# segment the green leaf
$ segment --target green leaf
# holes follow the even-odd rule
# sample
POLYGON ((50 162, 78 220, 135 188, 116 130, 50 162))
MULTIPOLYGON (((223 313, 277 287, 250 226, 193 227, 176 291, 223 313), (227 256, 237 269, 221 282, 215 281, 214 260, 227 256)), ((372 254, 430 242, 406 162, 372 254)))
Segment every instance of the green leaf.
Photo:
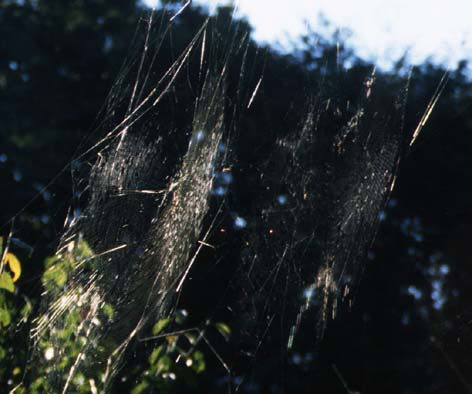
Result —
POLYGON ((169 324, 170 320, 171 319, 165 318, 167 319, 162 319, 157 322, 154 326, 152 330, 152 333, 154 336, 157 335, 169 324))
POLYGON ((172 362, 169 356, 165 355, 163 357, 159 358, 159 359, 156 366, 157 366, 157 370, 160 374, 161 373, 169 372, 172 367, 172 362))
POLYGON ((136 386, 135 386, 131 392, 131 394, 139 394, 144 393, 147 388, 149 387, 149 383, 147 381, 143 381, 136 386))
POLYGON ((29 299, 25 297, 25 304, 22 308, 20 312, 21 316, 26 320, 28 318, 31 313, 33 308, 32 304, 29 299))
POLYGON ((82 373, 78 373, 74 378, 73 380, 74 384, 80 388, 81 388, 89 382, 85 379, 85 377, 82 373))
POLYGON ((49 268, 55 267, 54 266, 61 261, 59 257, 55 255, 56 256, 53 256, 46 258, 45 263, 45 268, 46 272, 49 268))
POLYGON ((206 366, 205 360, 203 355, 201 352, 197 351, 193 354, 193 358, 192 369, 197 373, 201 373, 205 370, 206 366))
POLYGON ((149 358, 149 361, 151 365, 154 365, 160 356, 163 350, 163 346, 160 346, 155 349, 154 349, 149 358))
POLYGON ((198 340, 197 336, 195 334, 188 332, 186 333, 184 333, 184 337, 187 338, 187 339, 191 345, 196 345, 198 340))
POLYGON ((78 243, 77 252, 77 257, 82 258, 86 258, 91 257, 93 256, 93 252, 89 246, 86 241, 82 240, 78 243))
POLYGON ((4 327, 7 327, 11 322, 11 317, 10 313, 7 309, 3 308, 0 308, 0 325, 4 327))
POLYGON ((111 321, 112 320, 114 316, 114 312, 113 307, 109 304, 104 304, 103 308, 102 309, 103 312, 107 318, 107 319, 111 321))
POLYGON ((222 322, 217 322, 216 324, 215 322, 215 327, 225 339, 226 340, 228 341, 231 334, 231 330, 230 327, 226 324, 222 322))
POLYGON ((67 273, 62 269, 58 266, 54 266, 56 267, 52 267, 45 272, 43 276, 43 281, 45 285, 45 287, 49 290, 51 289, 51 285, 54 284, 58 287, 60 288, 66 284, 67 280, 67 273))
POLYGON ((14 283, 10 274, 6 272, 3 272, 0 276, 0 288, 4 289, 10 292, 14 293, 15 289, 15 287, 14 283))

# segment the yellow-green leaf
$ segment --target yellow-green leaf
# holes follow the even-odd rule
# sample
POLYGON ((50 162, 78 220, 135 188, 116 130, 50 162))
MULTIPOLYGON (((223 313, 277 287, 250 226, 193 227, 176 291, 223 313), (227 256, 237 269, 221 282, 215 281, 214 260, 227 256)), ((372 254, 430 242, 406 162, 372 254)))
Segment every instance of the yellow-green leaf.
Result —
POLYGON ((131 392, 131 394, 140 394, 145 392, 149 385, 150 384, 146 381, 143 381, 136 386, 135 386, 131 392))
MULTIPOLYGON (((6 327, 10 324, 11 320, 11 316, 8 310, 6 309, 0 308, 0 326, 5 327, 6 327)), ((1 356, 0 358, 1 360, 1 356)))
POLYGON ((10 269, 13 274, 13 279, 12 277, 13 283, 17 281, 21 275, 21 264, 17 257, 13 254, 11 253, 7 253, 5 257, 5 264, 8 264, 10 269))
POLYGON ((114 315, 114 311, 111 305, 109 304, 104 304, 102 308, 102 310, 108 320, 112 320, 114 315))
POLYGON ((46 288, 49 289, 55 285, 60 288, 60 287, 64 286, 68 279, 67 274, 58 264, 57 266, 53 266, 47 269, 43 275, 43 282, 46 288))
POLYGON ((161 373, 169 372, 172 367, 172 362, 169 356, 165 355, 164 356, 159 358, 156 365, 157 369, 158 372, 161 373))
POLYGON ((152 330, 152 334, 155 336, 157 335, 169 324, 170 320, 171 319, 166 318, 158 321, 154 326, 152 330))
POLYGON ((14 282, 13 281, 11 275, 7 272, 3 272, 0 276, 0 289, 4 289, 8 291, 13 293, 15 290, 14 282))
POLYGON ((231 331, 230 327, 226 324, 222 322, 217 322, 216 324, 215 322, 215 327, 226 340, 228 340, 230 336, 231 332, 231 331))
POLYGON ((158 346, 160 347, 155 348, 151 354, 149 358, 149 361, 151 365, 155 364, 156 362, 164 351, 164 350, 163 346, 158 346))

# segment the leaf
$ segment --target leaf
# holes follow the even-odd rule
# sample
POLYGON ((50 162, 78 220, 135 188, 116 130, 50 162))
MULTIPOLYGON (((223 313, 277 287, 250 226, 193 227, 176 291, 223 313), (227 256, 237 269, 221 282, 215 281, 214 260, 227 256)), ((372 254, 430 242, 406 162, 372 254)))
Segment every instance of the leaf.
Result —
POLYGON ((169 324, 170 320, 171 319, 165 318, 167 319, 162 319, 157 322, 154 326, 152 330, 152 334, 155 336, 157 335, 169 324))
POLYGON ((21 275, 21 264, 17 257, 13 254, 11 253, 7 253, 5 257, 5 264, 8 264, 10 269, 13 274, 13 282, 17 281, 21 275))
POLYGON ((178 325, 182 325, 185 321, 188 315, 188 313, 187 311, 183 309, 180 309, 176 311, 175 317, 175 321, 178 325))
POLYGON ((226 340, 228 341, 231 334, 231 330, 229 326, 226 324, 222 322, 217 322, 219 323, 215 323, 215 327, 225 339, 226 340))
POLYGON ((169 356, 165 355, 164 356, 158 359, 156 367, 157 367, 157 373, 160 374, 171 371, 172 366, 172 362, 169 356))
POLYGON ((1 308, 0 311, 0 326, 6 327, 10 324, 11 320, 11 316, 8 310, 3 308, 1 308))
POLYGON ((136 386, 135 386, 131 392, 131 394, 139 394, 144 393, 147 388, 148 388, 149 384, 147 381, 143 381, 136 386))
POLYGON ((189 333, 184 333, 184 337, 187 338, 187 339, 191 345, 196 345, 197 343, 197 336, 195 334, 189 333))
POLYGON ((54 279, 55 283, 60 287, 63 287, 66 283, 68 278, 67 273, 63 270, 59 268, 56 271, 55 269, 54 279))
POLYGON ((83 374, 79 373, 74 377, 74 380, 73 380, 76 386, 83 387, 86 382, 88 383, 85 378, 83 374))
POLYGON ((25 297, 25 304, 21 310, 20 313, 24 320, 25 322, 31 313, 33 308, 33 307, 29 299, 25 297))
POLYGON ((112 320, 114 315, 114 311, 111 305, 109 304, 104 304, 103 308, 102 309, 103 312, 107 318, 107 319, 111 321, 112 320))
POLYGON ((55 266, 57 264, 61 262, 61 259, 56 255, 46 258, 45 263, 45 268, 46 270, 51 268, 55 266))
POLYGON ((14 283, 10 274, 6 272, 2 272, 0 276, 0 288, 3 289, 4 289, 12 293, 14 293, 15 289, 14 283))
POLYGON ((59 288, 63 287, 67 281, 68 277, 66 272, 59 266, 54 266, 46 270, 43 276, 43 282, 47 290, 49 290, 56 287, 59 288))
POLYGON ((163 346, 159 346, 153 350, 149 358, 149 363, 152 365, 154 365, 159 358, 163 352, 164 350, 163 346))
POLYGON ((205 360, 203 354, 199 351, 197 351, 193 354, 192 359, 193 357, 192 369, 198 374, 204 371, 206 367, 206 365, 205 360))

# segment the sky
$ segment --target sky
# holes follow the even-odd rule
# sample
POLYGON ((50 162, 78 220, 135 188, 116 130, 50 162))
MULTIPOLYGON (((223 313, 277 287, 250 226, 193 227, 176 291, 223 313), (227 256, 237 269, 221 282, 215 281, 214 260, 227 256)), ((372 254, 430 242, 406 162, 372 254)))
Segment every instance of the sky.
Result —
MULTIPOLYGON (((315 30, 320 28, 319 15, 321 14, 336 27, 346 29, 351 32, 347 42, 356 49, 357 54, 366 59, 375 61, 382 66, 386 67, 407 52, 411 63, 415 64, 420 63, 427 58, 454 67, 459 60, 472 57, 472 0, 386 0, 198 0, 193 2, 207 6, 212 10, 219 4, 235 3, 239 15, 247 18, 255 29, 255 38, 261 42, 280 45, 289 50, 291 40, 295 39, 306 30, 307 22, 315 30)), ((144 0, 150 4, 158 4, 158 0, 144 0)))

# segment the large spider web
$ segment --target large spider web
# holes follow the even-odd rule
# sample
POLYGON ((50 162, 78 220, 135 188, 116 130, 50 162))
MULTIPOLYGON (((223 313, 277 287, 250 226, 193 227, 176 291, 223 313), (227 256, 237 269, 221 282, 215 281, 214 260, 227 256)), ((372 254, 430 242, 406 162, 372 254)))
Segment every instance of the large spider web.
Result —
MULTIPOLYGON (((71 392, 73 379, 84 367, 105 369, 100 389, 112 390, 114 379, 126 362, 126 355, 142 340, 150 336, 150 326, 159 319, 172 318, 188 287, 191 272, 199 272, 202 259, 217 269, 226 261, 232 265, 217 283, 207 283, 215 291, 205 321, 222 311, 237 333, 231 344, 247 356, 253 365, 264 345, 278 343, 277 351, 288 352, 297 347, 300 329, 308 330, 314 349, 320 344, 330 320, 335 318, 342 304, 351 305, 363 270, 365 255, 377 231, 380 212, 392 190, 399 161, 424 124, 440 94, 439 89, 415 132, 409 134, 402 129, 408 86, 401 86, 393 100, 386 102, 374 69, 365 76, 355 99, 343 96, 343 75, 349 71, 342 69, 329 83, 321 80, 311 92, 303 93, 305 104, 298 109, 299 121, 282 135, 272 133, 262 154, 247 154, 252 136, 246 136, 241 118, 253 107, 264 84, 264 54, 259 54, 258 64, 252 61, 250 38, 231 17, 209 18, 169 65, 161 64, 159 56, 186 7, 168 12, 151 12, 142 22, 137 34, 142 33, 110 92, 100 136, 93 145, 82 151, 72 162, 80 210, 68 218, 57 256, 73 253, 86 240, 89 256, 73 265, 66 285, 44 294, 42 310, 32 333, 37 347, 47 344, 56 361, 63 357, 64 330, 72 313, 82 317, 77 333, 86 339, 79 343, 80 350, 72 363, 52 369, 48 379, 57 392, 71 392), (189 97, 194 106, 183 108, 178 97, 189 97)), ((225 351, 209 344, 230 376, 233 367, 247 373, 250 367, 225 359, 225 351)), ((50 362, 40 355, 32 356, 36 363, 50 362)))

